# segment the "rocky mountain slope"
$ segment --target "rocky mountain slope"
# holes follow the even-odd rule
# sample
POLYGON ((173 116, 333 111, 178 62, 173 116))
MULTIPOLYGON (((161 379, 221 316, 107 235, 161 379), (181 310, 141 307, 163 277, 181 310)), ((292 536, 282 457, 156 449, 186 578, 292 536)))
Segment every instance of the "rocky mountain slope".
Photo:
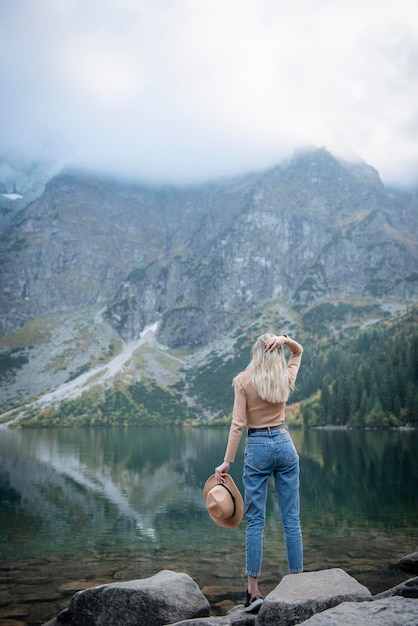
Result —
POLYGON ((227 357, 239 336, 246 337, 258 326, 300 328, 314 333, 319 323, 328 327, 360 320, 377 319, 418 300, 418 195, 384 188, 375 169, 363 163, 348 163, 337 159, 324 149, 299 152, 289 162, 266 171, 190 187, 160 187, 96 177, 78 172, 63 172, 50 179, 41 195, 9 216, 2 226, 0 304, 2 407, 21 402, 36 394, 48 391, 116 357, 125 345, 135 346, 149 328, 154 329, 146 342, 149 359, 138 354, 130 376, 146 375, 165 384, 176 379, 179 366, 194 368, 214 351, 227 357))

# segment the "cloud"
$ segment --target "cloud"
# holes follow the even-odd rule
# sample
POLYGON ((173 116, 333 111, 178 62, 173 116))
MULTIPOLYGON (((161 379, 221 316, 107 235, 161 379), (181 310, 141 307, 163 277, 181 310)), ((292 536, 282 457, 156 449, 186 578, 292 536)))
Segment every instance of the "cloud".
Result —
POLYGON ((415 0, 222 0, 21 0, 0 5, 1 152, 18 152, 30 158, 58 158, 92 168, 154 180, 187 182, 267 167, 288 156, 300 145, 323 145, 342 156, 356 155, 376 167, 385 182, 406 184, 418 181, 418 18, 415 0))

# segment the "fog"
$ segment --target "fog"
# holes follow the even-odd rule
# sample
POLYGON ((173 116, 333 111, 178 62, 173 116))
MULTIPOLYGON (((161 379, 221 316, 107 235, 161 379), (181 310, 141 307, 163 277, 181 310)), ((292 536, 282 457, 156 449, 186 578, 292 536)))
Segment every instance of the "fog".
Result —
POLYGON ((407 185, 418 181, 418 9, 415 0, 19 0, 0 3, 0 154, 47 160, 155 181, 192 182, 268 167, 290 157, 296 148, 307 145, 323 146, 341 157, 362 159, 376 168, 385 183, 407 185))

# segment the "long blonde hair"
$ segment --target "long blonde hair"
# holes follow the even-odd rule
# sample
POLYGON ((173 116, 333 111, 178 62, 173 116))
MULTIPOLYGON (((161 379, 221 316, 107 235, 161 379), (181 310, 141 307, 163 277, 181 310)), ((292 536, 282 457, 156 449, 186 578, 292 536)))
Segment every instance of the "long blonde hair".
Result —
POLYGON ((281 346, 271 351, 266 350, 266 341, 275 335, 269 333, 265 333, 259 337, 253 345, 252 358, 250 362, 244 371, 249 374, 249 378, 254 385, 260 398, 273 403, 286 402, 289 396, 290 390, 294 388, 289 376, 286 359, 283 350, 281 346))

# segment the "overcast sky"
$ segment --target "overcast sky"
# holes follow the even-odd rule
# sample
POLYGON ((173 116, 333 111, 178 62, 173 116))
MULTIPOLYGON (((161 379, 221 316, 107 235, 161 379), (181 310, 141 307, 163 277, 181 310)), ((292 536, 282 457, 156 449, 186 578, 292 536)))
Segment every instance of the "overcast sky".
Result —
POLYGON ((0 153, 17 153, 30 158, 49 158, 151 180, 189 182, 269 167, 292 155, 295 148, 306 145, 326 146, 333 153, 361 158, 376 168, 385 183, 418 183, 418 2, 414 0, 0 0, 0 153))

